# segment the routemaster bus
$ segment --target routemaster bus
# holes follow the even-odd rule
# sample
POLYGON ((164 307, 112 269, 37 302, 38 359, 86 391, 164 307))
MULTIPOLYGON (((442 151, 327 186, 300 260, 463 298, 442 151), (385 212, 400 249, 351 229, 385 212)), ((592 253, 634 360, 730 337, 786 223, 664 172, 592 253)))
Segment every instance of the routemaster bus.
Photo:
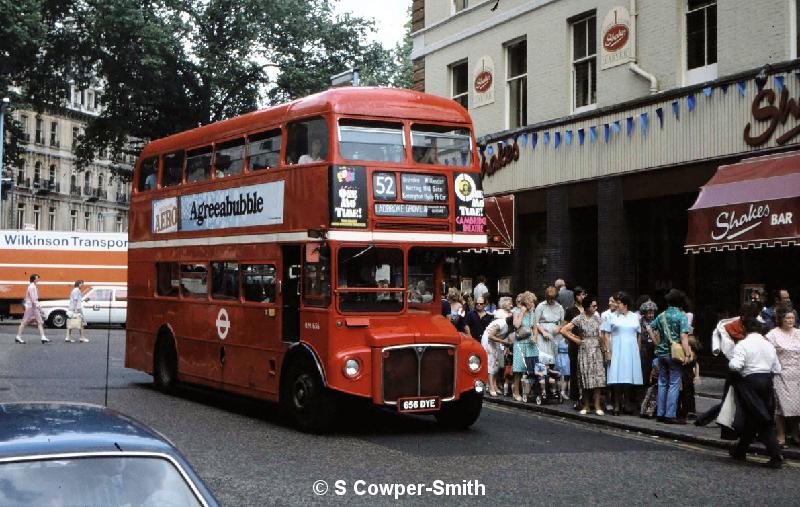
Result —
POLYGON ((282 403, 302 430, 322 431, 332 422, 343 397, 358 397, 393 411, 433 414, 443 426, 468 427, 479 417, 486 374, 486 354, 477 341, 457 331, 442 311, 442 284, 460 249, 486 246, 484 207, 475 141, 468 113, 454 101, 408 90, 377 88, 339 88, 163 138, 146 144, 136 165, 130 211, 129 242, 129 306, 125 365, 152 374, 156 385, 167 392, 178 382, 198 384, 282 403))

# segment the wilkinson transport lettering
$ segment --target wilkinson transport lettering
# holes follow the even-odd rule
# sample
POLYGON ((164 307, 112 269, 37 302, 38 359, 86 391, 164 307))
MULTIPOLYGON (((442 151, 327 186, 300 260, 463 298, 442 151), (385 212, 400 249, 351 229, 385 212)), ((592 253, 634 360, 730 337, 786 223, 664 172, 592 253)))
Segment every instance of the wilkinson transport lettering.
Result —
POLYGON ((88 238, 77 236, 62 236, 58 237, 42 236, 37 236, 19 233, 21 234, 3 234, 4 247, 14 248, 43 247, 57 247, 67 249, 83 249, 87 248, 101 250, 127 250, 128 243, 127 239, 116 239, 88 238))

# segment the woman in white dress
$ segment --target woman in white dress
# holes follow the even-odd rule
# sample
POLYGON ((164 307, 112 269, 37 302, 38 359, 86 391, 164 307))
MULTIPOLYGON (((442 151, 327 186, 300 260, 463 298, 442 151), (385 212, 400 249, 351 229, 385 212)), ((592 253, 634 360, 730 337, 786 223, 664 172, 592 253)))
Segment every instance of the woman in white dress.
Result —
POLYGON ((487 354, 487 365, 489 385, 488 391, 491 396, 498 396, 497 376, 500 369, 503 356, 503 345, 508 344, 507 338, 509 331, 507 320, 509 313, 505 310, 501 308, 495 311, 494 315, 494 319, 486 328, 482 336, 481 343, 487 354))

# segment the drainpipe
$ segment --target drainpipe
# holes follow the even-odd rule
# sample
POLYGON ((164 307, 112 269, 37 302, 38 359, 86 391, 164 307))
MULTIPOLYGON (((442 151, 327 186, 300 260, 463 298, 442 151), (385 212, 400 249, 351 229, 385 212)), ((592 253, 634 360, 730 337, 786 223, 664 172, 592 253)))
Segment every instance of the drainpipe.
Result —
MULTIPOLYGON (((650 81, 650 93, 654 94, 658 92, 658 82, 656 77, 652 74, 647 72, 636 64, 636 56, 633 62, 629 62, 629 69, 636 74, 650 81)), ((631 32, 632 30, 632 42, 634 46, 635 55, 637 50, 636 45, 637 35, 636 20, 638 13, 636 9, 636 0, 630 0, 631 32)))

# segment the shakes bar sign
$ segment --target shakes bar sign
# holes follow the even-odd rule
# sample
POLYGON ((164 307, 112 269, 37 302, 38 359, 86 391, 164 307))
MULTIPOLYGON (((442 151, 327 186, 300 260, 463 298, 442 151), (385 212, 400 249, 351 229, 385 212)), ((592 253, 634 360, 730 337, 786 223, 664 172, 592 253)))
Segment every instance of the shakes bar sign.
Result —
POLYGON ((153 215, 152 228, 154 233, 163 233, 179 231, 193 231, 281 224, 283 219, 284 181, 278 181, 262 184, 221 190, 183 196, 178 199, 170 198, 153 202, 153 215))

